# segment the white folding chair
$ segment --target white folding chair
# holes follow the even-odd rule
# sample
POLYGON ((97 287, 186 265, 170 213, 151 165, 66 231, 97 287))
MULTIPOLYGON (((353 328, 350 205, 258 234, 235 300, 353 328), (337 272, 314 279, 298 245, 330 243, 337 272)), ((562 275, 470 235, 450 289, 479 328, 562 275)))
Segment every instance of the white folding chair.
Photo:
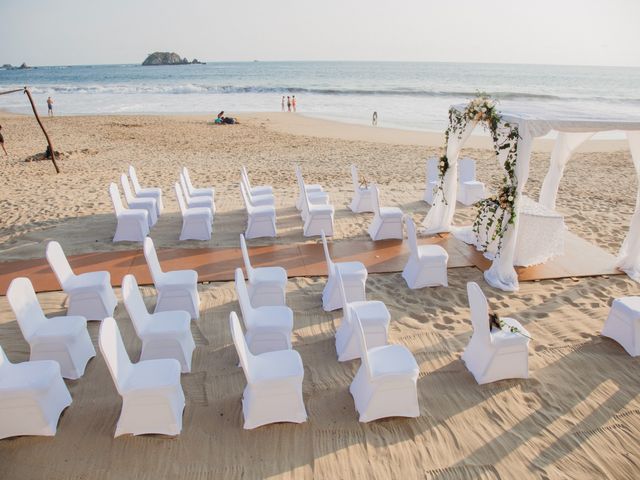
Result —
POLYGON ((126 241, 142 242, 149 233, 149 216, 146 210, 125 209, 122 203, 117 185, 112 182, 109 187, 109 191, 116 216, 117 222, 116 231, 113 238, 113 242, 126 241))
POLYGON ((306 421, 307 416, 302 393, 302 385, 304 374, 304 368, 299 353, 293 350, 284 350, 268 352, 257 355, 252 353, 249 349, 236 314, 231 312, 229 321, 233 340, 239 359, 247 381, 242 400, 244 421, 244 429, 252 429, 264 425, 277 422, 284 422, 301 423, 306 421))
POLYGON ((463 158, 458 161, 459 169, 459 175, 457 199, 459 202, 465 205, 471 205, 484 198, 485 196, 483 183, 476 180, 475 175, 476 161, 470 158, 463 158))
POLYGON ((112 288, 109 271, 98 271, 85 273, 77 275, 73 272, 59 243, 51 240, 46 246, 46 258, 62 289, 68 296, 68 303, 67 316, 82 316, 89 320, 101 320, 113 314, 118 302, 112 288))
POLYGON ((258 195, 273 194, 273 189, 271 185, 252 186, 250 181, 246 167, 243 165, 241 168, 241 174, 243 177, 248 188, 248 193, 254 195, 258 195))
POLYGON ((252 193, 249 184, 246 179, 245 175, 241 174, 241 182, 244 186, 245 192, 251 201, 252 205, 257 206, 275 206, 275 199, 272 193, 259 193, 261 194, 252 193))
MULTIPOLYGON (((486 298, 478 285, 474 282, 468 282, 467 290, 471 312, 471 319, 473 327, 473 333, 470 341, 463 353, 462 359, 479 384, 483 384, 511 378, 528 378, 528 350, 529 338, 517 333, 490 327, 488 304, 486 298)), ((530 336, 523 326, 513 318, 502 318, 508 327, 514 327, 524 334, 530 336)))
POLYGON ((145 305, 134 276, 129 274, 124 277, 122 285, 122 294, 125 307, 131 319, 137 335, 142 342, 141 361, 157 359, 170 358, 176 359, 180 363, 182 373, 187 373, 191 371, 192 354, 195 348, 195 343, 190 328, 191 319, 189 313, 185 311, 166 311, 150 314, 145 305))
POLYGON ((0 439, 17 436, 31 435, 52 436, 56 434, 58 421, 63 410, 72 403, 72 398, 61 376, 59 363, 51 360, 31 361, 13 364, 9 360, 0 346, 0 439))
POLYGON ((439 179, 438 180, 439 175, 438 166, 440 160, 436 157, 432 157, 427 160, 426 165, 426 183, 423 198, 424 201, 432 206, 434 200, 435 190, 437 188, 439 179))
POLYGON ((448 286, 447 268, 448 254, 446 250, 438 245, 418 245, 417 240, 417 236, 415 224, 410 216, 406 215, 405 220, 410 251, 410 255, 404 268, 402 274, 409 288, 414 289, 437 285, 448 286))
POLYGON ((191 195, 187 184, 184 176, 181 172, 179 176, 180 184, 181 188, 185 202, 188 208, 209 208, 214 216, 216 211, 215 204, 213 196, 206 195, 194 196, 191 195))
POLYGON ((357 337, 354 320, 356 313, 362 323, 367 339, 367 343, 372 347, 385 346, 388 342, 388 330, 390 319, 390 314, 385 304, 380 301, 357 301, 349 302, 346 297, 344 286, 341 276, 337 274, 338 284, 343 304, 343 316, 342 321, 336 332, 336 349, 339 361, 349 361, 361 356, 361 347, 357 337))
POLYGON ((321 186, 316 184, 314 185, 307 185, 304 181, 300 167, 296 165, 295 170, 296 176, 300 193, 299 200, 300 198, 300 205, 296 204, 296 207, 300 210, 302 219, 306 221, 308 216, 309 205, 329 205, 329 196, 327 192, 324 192, 321 186))
POLYGON ((143 247, 144 254, 153 282, 157 292, 157 300, 154 313, 163 312, 186 311, 193 320, 199 318, 199 312, 200 300, 197 286, 198 276, 196 270, 179 270, 164 272, 159 262, 152 238, 147 237, 144 242, 143 247))
POLYGON ((351 175, 354 191, 354 195, 350 204, 350 208, 354 213, 373 212, 372 195, 371 188, 368 186, 360 186, 358 171, 356 165, 351 165, 351 175))
POLYGON ((7 299, 15 315, 21 331, 30 348, 30 361, 53 360, 59 363, 62 376, 71 379, 78 379, 84 374, 85 368, 90 359, 95 356, 95 351, 87 329, 87 320, 81 316, 60 316, 49 319, 45 316, 39 303, 32 285, 28 278, 20 277, 12 281, 7 291, 7 299))
POLYGON ((195 197, 202 196, 214 198, 215 194, 215 189, 212 187, 195 188, 193 185, 187 168, 183 167, 181 172, 184 177, 188 191, 190 196, 195 197))
POLYGON ((247 227, 245 231, 245 235, 247 239, 251 239, 265 237, 277 237, 276 224, 276 209, 271 205, 256 206, 252 204, 251 200, 248 195, 242 182, 240 184, 241 194, 244 202, 247 214, 247 227))
POLYGON ((350 392, 354 399, 355 407, 359 414, 359 422, 367 422, 382 418, 393 417, 416 417, 420 415, 417 392, 417 381, 419 374, 419 368, 415 359, 409 350, 401 345, 386 345, 372 348, 368 346, 367 338, 356 312, 354 318, 354 328, 362 349, 361 365, 350 386, 350 392))
POLYGON ((281 267, 264 267, 254 268, 251 264, 245 239, 243 234, 240 234, 240 243, 243 260, 248 280, 248 291, 251 303, 253 307, 280 305, 286 305, 286 296, 287 274, 286 270, 281 267))
POLYGON ((640 355, 640 297, 636 296, 620 297, 614 300, 611 306, 610 312, 602 330, 602 335, 613 339, 621 345, 630 355, 635 357, 640 355))
POLYGON ((182 227, 179 240, 210 240, 212 232, 213 214, 212 210, 207 207, 200 207, 188 208, 185 203, 179 183, 175 183, 175 192, 182 218, 182 227))
POLYGON ((376 184, 371 186, 372 194, 372 201, 374 209, 374 217, 368 229, 368 232, 372 240, 376 241, 386 239, 403 239, 403 232, 402 223, 403 213, 401 209, 396 207, 380 207, 379 194, 379 190, 376 184))
POLYGON ((322 295, 323 307, 324 311, 331 311, 343 308, 342 296, 339 290, 338 279, 338 274, 342 279, 347 300, 351 302, 366 300, 366 282, 368 274, 366 268, 362 263, 357 261, 351 262, 342 262, 334 263, 330 255, 326 238, 323 230, 321 233, 325 258, 327 266, 328 276, 322 295))
POLYGON ((159 217, 163 209, 162 194, 161 189, 156 187, 142 188, 138 180, 135 168, 130 164, 128 171, 132 184, 134 188, 135 195, 138 197, 148 197, 156 199, 156 203, 158 210, 157 212, 159 217))
POLYGON ((109 317, 101 323, 99 335, 99 346, 117 390, 122 398, 122 409, 116 428, 114 437, 126 434, 161 434, 173 436, 178 435, 182 428, 182 416, 185 405, 185 398, 180 382, 180 363, 174 359, 163 359, 147 360, 132 364, 127 353, 118 327, 114 319, 109 317))
POLYGON ((291 338, 293 326, 293 312, 288 306, 270 306, 252 307, 242 270, 238 267, 235 272, 235 287, 247 334, 247 340, 251 352, 255 355, 266 352, 291 349, 291 338))
POLYGON ((125 174, 121 174, 120 179, 126 201, 129 209, 136 210, 145 210, 148 214, 148 220, 150 228, 154 226, 158 221, 157 204, 155 198, 149 197, 144 197, 136 198, 131 191, 128 178, 125 174))

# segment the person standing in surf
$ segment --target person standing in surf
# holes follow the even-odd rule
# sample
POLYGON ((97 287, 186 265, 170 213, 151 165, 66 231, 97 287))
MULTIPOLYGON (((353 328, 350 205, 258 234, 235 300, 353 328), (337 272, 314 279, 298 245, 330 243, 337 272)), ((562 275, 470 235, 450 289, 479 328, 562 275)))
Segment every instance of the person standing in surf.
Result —
POLYGON ((48 116, 53 116, 53 103, 54 103, 51 97, 49 96, 47 100, 48 116))
POLYGON ((8 157, 8 153, 7 152, 4 144, 4 140, 3 136, 1 132, 2 128, 1 124, 0 126, 0 145, 6 156, 8 157))
POLYGON ((293 112, 296 112, 296 98, 294 94, 292 97, 292 108, 293 112))
POLYGON ((289 96, 287 96, 287 104, 288 112, 291 112, 291 100, 289 96))
POLYGON ((285 112, 285 97, 283 94, 281 101, 281 111, 284 112, 285 112))

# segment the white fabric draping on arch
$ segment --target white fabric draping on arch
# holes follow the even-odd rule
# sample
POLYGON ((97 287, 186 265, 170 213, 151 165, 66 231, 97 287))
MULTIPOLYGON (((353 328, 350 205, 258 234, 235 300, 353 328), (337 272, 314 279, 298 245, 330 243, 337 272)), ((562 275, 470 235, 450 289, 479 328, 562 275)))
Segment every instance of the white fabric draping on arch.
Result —
MULTIPOLYGON (((629 232, 623 243, 618 256, 617 267, 626 273, 636 282, 640 282, 640 187, 636 196, 635 210, 632 217, 629 232)), ((627 136, 637 177, 638 185, 640 185, 640 131, 627 132, 627 136)))
POLYGON ((432 207, 429 211, 423 223, 427 234, 433 234, 450 231, 451 225, 455 211, 457 192, 457 180, 458 170, 457 165, 459 157, 460 151, 476 126, 477 122, 473 121, 468 123, 460 134, 452 132, 448 141, 446 154, 450 166, 444 176, 442 189, 438 189, 434 198, 432 207))
POLYGON ((579 146, 593 136, 596 132, 560 132, 555 142, 551 156, 549 169, 546 175, 541 188, 539 199, 539 203, 551 209, 555 210, 557 194, 560 182, 564 172, 564 169, 572 154, 579 146))
MULTIPOLYGON (((615 130, 626 131, 639 183, 640 179, 640 115, 631 116, 609 115, 581 110, 555 109, 549 106, 506 104, 499 111, 503 122, 518 125, 521 138, 518 143, 516 166, 517 194, 514 207, 518 210, 521 197, 528 178, 533 138, 543 136, 553 130, 560 132, 550 163, 550 168, 542 188, 540 200, 543 205, 554 208, 558 186, 566 164, 572 152, 583 142, 596 132, 615 130)), ((447 152, 450 168, 444 180, 444 193, 447 205, 441 201, 442 191, 438 192, 432 207, 423 223, 427 234, 452 231, 452 223, 455 207, 457 174, 456 170, 458 155, 477 122, 470 122, 459 141, 452 135, 447 152)), ((504 236, 501 251, 484 275, 487 282, 494 287, 509 291, 517 290, 519 286, 514 266, 514 258, 519 220, 518 214, 515 223, 504 236)), ((621 248, 617 265, 633 279, 640 282, 640 190, 637 195, 635 212, 632 218, 630 231, 621 248)), ((461 113, 467 108, 465 104, 452 106, 461 113)), ((505 159, 499 158, 501 165, 505 159)))

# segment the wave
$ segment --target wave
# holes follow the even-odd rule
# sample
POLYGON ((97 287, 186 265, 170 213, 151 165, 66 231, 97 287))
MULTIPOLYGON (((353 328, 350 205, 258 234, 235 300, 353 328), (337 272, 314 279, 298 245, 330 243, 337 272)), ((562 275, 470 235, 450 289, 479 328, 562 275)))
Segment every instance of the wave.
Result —
MULTIPOLYGON (((286 95, 290 94, 299 95, 360 96, 390 96, 442 98, 472 98, 478 93, 474 91, 454 90, 449 91, 406 88, 367 89, 331 88, 314 88, 283 86, 251 86, 209 85, 193 83, 180 84, 72 84, 42 85, 32 87, 32 93, 39 94, 167 94, 173 95, 192 94, 263 94, 286 95)), ((495 98, 501 100, 534 100, 557 101, 583 101, 640 103, 640 98, 635 98, 592 96, 566 96, 550 94, 510 91, 488 92, 495 98)))

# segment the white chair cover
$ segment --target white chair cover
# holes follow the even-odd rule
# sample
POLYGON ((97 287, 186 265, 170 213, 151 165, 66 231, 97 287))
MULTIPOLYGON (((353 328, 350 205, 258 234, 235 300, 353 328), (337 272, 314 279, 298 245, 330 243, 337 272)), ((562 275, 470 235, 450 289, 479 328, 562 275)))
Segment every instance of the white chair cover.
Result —
POLYGON ((301 423, 306 421, 307 417, 302 394, 302 385, 304 374, 303 364, 299 354, 293 350, 284 350, 263 353, 259 355, 252 354, 243 335, 236 313, 231 311, 229 322, 233 340, 247 381, 242 400, 245 429, 252 429, 267 424, 278 422, 286 422, 301 423))
POLYGON ((350 392, 354 399, 356 409, 360 416, 359 422, 367 422, 382 418, 399 416, 404 417, 416 417, 420 415, 417 392, 417 381, 419 374, 419 368, 412 354, 406 347, 399 345, 386 345, 373 348, 368 347, 367 339, 357 312, 354 315, 354 329, 362 350, 361 365, 350 387, 350 392))
POLYGON ((129 274, 124 277, 122 284, 122 292, 124 304, 131 319, 137 335, 142 342, 141 361, 168 358, 176 359, 180 363, 182 373, 187 373, 191 371, 192 354, 195 348, 195 343, 190 328, 190 314, 185 311, 165 311, 152 314, 148 312, 134 276, 129 274))
POLYGON ((368 232, 372 240, 375 241, 386 239, 403 239, 403 229, 402 224, 403 212, 398 207, 380 207, 379 194, 379 190, 376 184, 371 186, 374 217, 369 227, 368 232))
POLYGON ((158 218, 158 211, 156 199, 149 197, 142 197, 136 198, 132 192, 130 187, 128 178, 125 174, 121 174, 120 179, 126 201, 129 209, 136 210, 146 210, 148 215, 149 228, 153 227, 157 222, 158 218))
POLYGON ((152 187, 146 188, 142 188, 138 180, 136 171, 134 167, 130 164, 128 171, 132 184, 134 188, 135 195, 138 197, 149 197, 155 199, 158 210, 158 216, 160 215, 163 209, 162 192, 160 188, 152 187))
POLYGON ((361 346, 358 340, 354 322, 356 312, 362 323, 367 339, 367 344, 373 347, 388 345, 388 330, 390 319, 390 314, 384 303, 379 301, 357 301, 351 302, 347 301, 344 285, 341 277, 338 273, 338 285, 343 303, 343 319, 336 332, 336 349, 339 361, 348 361, 361 357, 361 346))
POLYGON ((205 195, 195 196, 191 195, 186 179, 183 173, 180 173, 179 178, 179 182, 187 208, 207 208, 211 210, 213 216, 215 216, 216 209, 213 195, 205 195))
POLYGON ((303 233, 304 237, 315 236, 319 236, 323 230, 326 236, 333 236, 334 212, 334 206, 324 203, 312 203, 301 175, 298 178, 299 187, 302 194, 302 215, 304 220, 303 233))
POLYGON ((464 158, 459 160, 458 164, 459 166, 458 200, 465 205, 471 205, 484 198, 485 197, 484 184, 475 180, 476 161, 469 158, 464 158))
POLYGON ((247 341, 252 353, 257 355, 265 352, 291 349, 291 338, 293 327, 293 312, 288 306, 270 306, 252 307, 242 270, 238 267, 235 272, 235 287, 247 334, 247 341))
POLYGON ((244 265, 247 274, 248 282, 248 291, 252 307, 286 305, 286 297, 287 273, 283 267, 266 267, 256 268, 252 267, 244 235, 240 233, 240 242, 244 265))
POLYGON ((185 180, 188 191, 191 197, 196 197, 200 196, 211 197, 213 200, 215 196, 215 189, 212 187, 197 188, 193 186, 188 169, 185 167, 183 167, 181 172, 185 180))
MULTIPOLYGON (((487 300, 479 286, 474 282, 468 282, 467 287, 473 330, 473 334, 470 341, 462 355, 462 359, 479 384, 483 384, 510 378, 528 378, 528 349, 529 339, 525 336, 505 330, 490 329, 489 312, 487 300)), ((515 327, 528 337, 529 334, 520 323, 513 319, 503 317, 502 320, 510 327, 515 327)))
POLYGON ((356 165, 351 165, 351 177, 354 190, 354 194, 349 208, 355 213, 374 212, 371 195, 371 188, 368 186, 364 187, 360 185, 358 171, 356 165))
POLYGON ((243 165, 241 168, 241 173, 248 187, 248 193, 251 193, 252 195, 256 195, 273 194, 273 190, 272 186, 268 185, 256 186, 252 186, 250 181, 246 167, 243 165))
POLYGON ((344 262, 334 263, 330 255, 326 237, 323 230, 321 233, 325 258, 327 266, 328 276, 322 295, 323 307, 324 311, 331 311, 343 308, 343 303, 338 283, 338 275, 341 276, 344 286, 346 297, 350 302, 361 301, 366 301, 366 282, 368 274, 365 266, 360 262, 344 262))
POLYGON ((631 356, 635 357, 640 355, 640 297, 636 296, 617 298, 613 302, 607 319, 602 330, 602 335, 611 338, 620 344, 631 356))
POLYGON ((149 224, 150 224, 148 212, 144 210, 125 209, 122 203, 117 185, 112 182, 109 187, 109 191, 116 216, 117 224, 115 233, 113 238, 113 242, 126 241, 142 242, 149 233, 149 224))
POLYGON ((182 194, 182 190, 179 183, 175 183, 174 187, 182 218, 182 227, 179 240, 210 240, 212 232, 213 214, 212 210, 207 207, 196 207, 188 208, 182 194))
POLYGON ((196 270, 179 270, 164 272, 159 262, 152 238, 147 237, 144 242, 143 249, 145 258, 149 269, 156 289, 158 298, 156 303, 155 312, 177 311, 186 311, 193 320, 199 318, 199 312, 200 300, 197 286, 198 276, 196 270))
POLYGON ((37 299, 33 286, 28 278, 20 277, 12 281, 7 292, 7 299, 15 315, 23 335, 30 346, 30 361, 53 360, 59 363, 62 376, 71 379, 78 379, 84 374, 85 368, 90 359, 95 356, 95 351, 87 329, 87 320, 81 316, 70 316, 46 318, 37 299))
POLYGON ((406 215, 405 221, 410 250, 410 255, 404 268, 402 274, 409 288, 414 289, 437 285, 448 286, 447 270, 448 254, 446 250, 438 245, 418 245, 416 228, 412 218, 406 215))
POLYGON ((122 409, 116 428, 114 437, 126 434, 153 434, 178 435, 182 428, 182 416, 185 405, 185 398, 180 382, 180 363, 174 359, 161 359, 141 361, 136 364, 132 364, 127 353, 118 327, 114 319, 109 317, 101 323, 99 335, 99 346, 117 390, 122 398, 122 409))
POLYGON ((113 314, 118 302, 111 286, 109 271, 99 271, 80 274, 74 274, 59 243, 51 240, 46 246, 46 258, 64 292, 68 295, 68 303, 67 316, 83 316, 88 320, 101 320, 113 314))
POLYGON ((0 439, 17 436, 30 435, 52 436, 56 434, 58 421, 63 410, 72 403, 72 398, 62 378, 60 371, 60 365, 55 361, 48 360, 23 362, 19 364, 11 364, 0 346, 0 439))
POLYGON ((244 202, 247 214, 247 227, 245 231, 245 235, 247 239, 251 239, 265 237, 277 237, 276 222, 276 211, 273 205, 254 206, 246 190, 244 185, 241 181, 240 186, 241 194, 244 202))

